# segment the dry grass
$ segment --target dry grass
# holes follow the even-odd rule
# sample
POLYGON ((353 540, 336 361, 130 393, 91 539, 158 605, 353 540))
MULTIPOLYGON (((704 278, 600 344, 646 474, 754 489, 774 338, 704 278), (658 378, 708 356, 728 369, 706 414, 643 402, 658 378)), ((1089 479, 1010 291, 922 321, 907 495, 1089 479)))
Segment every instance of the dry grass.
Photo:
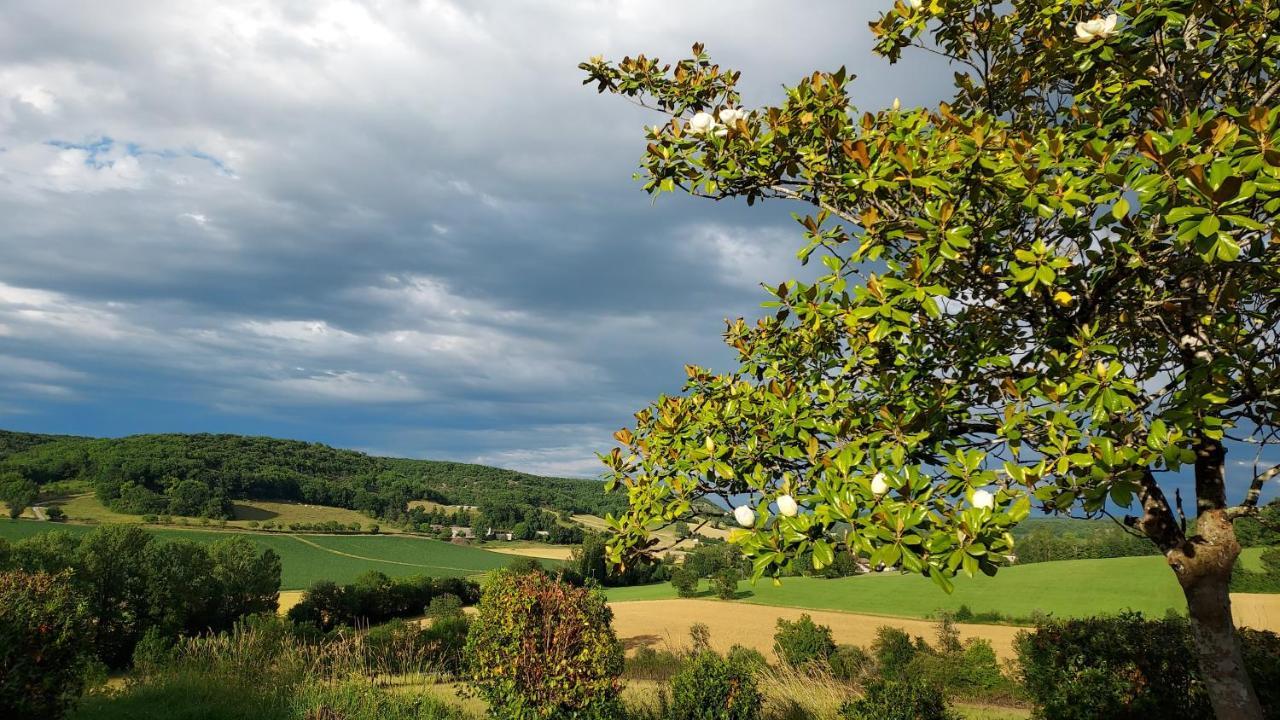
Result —
POLYGON ((301 590, 283 590, 279 593, 278 608, 278 614, 285 615, 291 609, 300 602, 305 591, 301 590))
POLYGON ((835 718, 840 716, 840 708, 857 695, 853 687, 832 677, 829 673, 793 668, 783 664, 770 667, 762 671, 758 677, 767 712, 770 716, 783 717, 835 718))
POLYGON ((574 547, 543 544, 507 544, 487 543, 483 546, 484 550, 501 554, 512 555, 554 560, 569 560, 574 547))
MULTIPOLYGON (((697 544, 694 539, 677 540, 673 528, 667 527, 653 532, 652 535, 659 540, 661 546, 678 553, 692 549, 697 544)), ((571 515, 571 519, 586 528, 599 531, 606 531, 608 527, 603 518, 594 515, 584 514, 571 515)), ((713 528, 709 523, 698 530, 699 534, 710 538, 723 539, 728 538, 728 530, 713 528)), ((691 530, 695 526, 691 525, 691 530)))
POLYGON ((1280 594, 1231 593, 1233 619, 1238 627, 1247 627, 1280 633, 1280 594))
MULTIPOLYGON (((228 522, 228 526, 246 528, 251 521, 263 522, 270 521, 283 525, 293 522, 314 524, 330 521, 334 521, 347 525, 358 523, 362 529, 380 522, 362 513, 348 509, 284 501, 250 500, 239 500, 234 503, 234 519, 228 522)), ((388 525, 383 525, 381 529, 382 533, 395 533, 401 531, 388 525)))
MULTIPOLYGON (((711 629, 711 647, 725 653, 734 643, 754 648, 776 663, 772 641, 777 619, 782 618, 794 621, 804 614, 812 616, 814 622, 831 627, 836 643, 869 646, 874 639, 876 629, 881 626, 898 627, 915 636, 932 639, 936 633, 936 624, 929 621, 849 613, 766 606, 708 600, 680 599, 611 603, 615 630, 628 649, 644 646, 682 646, 692 623, 704 623, 711 629)), ((978 637, 989 640, 1000 659, 1014 658, 1013 640, 1022 628, 1010 626, 958 624, 962 639, 978 637)))

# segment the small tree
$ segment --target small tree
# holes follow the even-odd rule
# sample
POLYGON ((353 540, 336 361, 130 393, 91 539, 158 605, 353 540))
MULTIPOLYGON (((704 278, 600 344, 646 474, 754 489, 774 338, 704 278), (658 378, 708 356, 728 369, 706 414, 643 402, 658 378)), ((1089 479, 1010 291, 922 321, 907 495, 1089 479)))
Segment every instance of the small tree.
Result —
POLYGON ((741 575, 736 567, 725 567, 718 570, 712 575, 711 580, 712 585, 718 597, 724 600, 731 600, 735 598, 737 594, 738 585, 741 575))
POLYGON ((21 516, 23 511, 35 503, 39 495, 39 489, 36 483, 15 473, 10 472, 0 474, 0 500, 6 504, 9 517, 15 519, 21 516))
POLYGON ((814 623, 810 615, 802 614, 798 620, 792 622, 780 617, 777 621, 774 639, 774 650, 778 657, 789 665, 798 666, 815 663, 825 665, 837 648, 830 627, 814 623))
POLYGON ((698 592, 700 578, 691 569, 681 566, 674 569, 671 574, 671 584, 676 590, 679 597, 684 598, 688 598, 695 597, 698 592))
POLYGON ((619 519, 613 559, 622 562, 660 520, 684 519, 701 497, 749 496, 732 540, 754 559, 756 576, 789 572, 794 558, 812 551, 815 567, 829 563, 837 549, 851 549, 871 562, 923 574, 948 589, 955 572, 994 574, 1014 548, 1009 529, 1036 508, 1055 513, 1114 514, 1157 546, 1185 592, 1196 650, 1217 716, 1253 720, 1262 717, 1233 629, 1228 584, 1239 549, 1233 522, 1256 513, 1262 487, 1280 468, 1262 466, 1233 501, 1228 499, 1226 474, 1229 439, 1264 447, 1280 437, 1280 125, 1280 14, 1270 1, 1216 3, 1199 0, 898 0, 872 26, 878 54, 896 62, 906 48, 923 46, 957 65, 955 98, 932 109, 893 108, 861 114, 850 103, 845 69, 806 76, 776 105, 745 111, 736 88, 739 73, 713 65, 700 47, 674 67, 644 56, 582 63, 587 83, 653 107, 668 117, 647 130, 644 172, 650 194, 681 191, 708 198, 789 199, 810 203, 799 259, 820 258, 826 272, 813 283, 788 282, 769 288, 774 314, 756 323, 729 322, 725 340, 739 352, 740 368, 725 375, 690 366, 685 394, 661 398, 615 436, 622 446, 604 456, 613 484, 627 487, 631 509, 619 519), (1174 479, 1184 467, 1194 473, 1194 531, 1184 520, 1174 479))
POLYGON ((465 652, 476 689, 489 704, 492 716, 512 720, 571 717, 582 718, 606 718, 618 708, 623 652, 611 626, 612 614, 600 590, 575 587, 541 572, 518 573, 506 570, 495 573, 487 584, 468 635, 465 652))

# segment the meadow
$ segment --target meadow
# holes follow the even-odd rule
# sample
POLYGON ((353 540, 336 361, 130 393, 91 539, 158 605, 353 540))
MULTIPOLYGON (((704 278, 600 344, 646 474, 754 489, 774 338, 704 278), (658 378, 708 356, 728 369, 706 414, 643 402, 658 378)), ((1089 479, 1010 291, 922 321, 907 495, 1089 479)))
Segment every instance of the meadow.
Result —
MULTIPOLYGON (((208 543, 234 534, 247 539, 259 549, 270 548, 280 556, 283 566, 281 585, 283 590, 304 589, 316 580, 325 579, 348 584, 365 571, 378 570, 390 576, 430 575, 455 577, 480 574, 510 564, 510 557, 471 547, 455 545, 431 539, 407 536, 347 536, 274 534, 232 531, 181 529, 147 526, 147 530, 164 539, 186 539, 208 543)), ((77 535, 93 530, 90 525, 60 524, 22 520, 12 521, 0 521, 0 538, 13 541, 51 530, 62 530, 77 535)))
MULTIPOLYGON (((957 577, 953 594, 943 593, 932 581, 919 576, 890 573, 831 579, 801 577, 783 578, 777 587, 768 580, 740 585, 738 600, 747 603, 903 617, 928 618, 943 610, 954 612, 963 604, 975 613, 997 611, 1008 617, 1025 618, 1040 612, 1063 618, 1114 613, 1128 609, 1158 618, 1171 609, 1185 615, 1185 600, 1162 556, 1139 557, 1049 562, 1004 568, 994 577, 957 577)), ((607 592, 611 601, 675 599, 675 589, 669 584, 611 588, 607 592)), ((1245 549, 1243 559, 1245 567, 1257 567, 1260 548, 1245 549)), ((712 596, 704 583, 702 596, 712 596)))

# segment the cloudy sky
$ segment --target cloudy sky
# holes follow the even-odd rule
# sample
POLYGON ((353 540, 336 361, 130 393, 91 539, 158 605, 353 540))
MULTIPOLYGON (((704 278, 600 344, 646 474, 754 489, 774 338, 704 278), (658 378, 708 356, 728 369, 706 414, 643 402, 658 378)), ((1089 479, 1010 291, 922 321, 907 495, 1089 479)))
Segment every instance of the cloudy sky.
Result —
POLYGON ((725 366, 729 357, 719 341, 723 318, 757 314, 761 283, 795 275, 798 235, 784 204, 757 208, 676 198, 653 204, 631 177, 643 146, 641 126, 658 116, 581 86, 577 63, 596 53, 683 57, 693 41, 704 41, 719 62, 742 69, 747 103, 775 102, 782 86, 817 68, 852 67, 858 102, 868 106, 938 97, 949 73, 895 70, 872 56, 866 24, 880 3, 447 2, 430 0, 302 0, 185 3, 56 1, 10 4, 0 20, 0 428, 101 435, 172 431, 244 432, 307 439, 380 453, 478 461, 543 473, 595 475, 593 451, 611 445, 610 434, 656 394, 678 390, 686 362, 725 366))

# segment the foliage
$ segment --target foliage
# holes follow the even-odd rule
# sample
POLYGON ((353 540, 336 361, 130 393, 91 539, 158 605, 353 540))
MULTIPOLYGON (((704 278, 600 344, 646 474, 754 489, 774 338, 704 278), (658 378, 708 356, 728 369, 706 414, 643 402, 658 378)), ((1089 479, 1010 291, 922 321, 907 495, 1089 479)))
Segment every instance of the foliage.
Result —
POLYGON ((457 578, 434 578, 427 576, 415 576, 392 579, 379 571, 367 571, 352 584, 340 585, 331 581, 315 582, 288 612, 288 616, 293 622, 309 624, 326 631, 340 625, 379 624, 391 619, 417 616, 427 611, 445 612, 449 597, 460 606, 475 604, 480 598, 479 586, 473 581, 457 578))
POLYGON ((603 456, 611 487, 625 487, 630 507, 613 521, 615 561, 644 552, 651 528, 686 518, 695 502, 709 496, 746 496, 732 540, 752 559, 755 576, 790 574, 807 553, 819 570, 841 550, 930 578, 947 590, 957 572, 995 574, 1013 552, 1012 528, 1037 507, 1052 513, 1121 514, 1160 549, 1186 592, 1201 661, 1225 671, 1205 674, 1218 712, 1257 718, 1259 711, 1232 640, 1226 585, 1239 550, 1232 523, 1256 513, 1261 490, 1280 465, 1258 472, 1241 498, 1227 498, 1227 440, 1247 441, 1263 448, 1280 440, 1280 242, 1280 81, 1280 15, 1269 2, 1213 3, 1185 0, 1121 0, 1110 5, 1063 0, 899 0, 871 24, 877 53, 896 63, 906 48, 928 48, 959 66, 952 103, 860 113, 850 102, 846 68, 804 76, 776 106, 742 109, 737 72, 713 64, 700 45, 675 65, 644 56, 582 62, 586 83, 659 110, 671 119, 647 128, 642 175, 650 195, 679 191, 715 199, 792 199, 810 203, 799 260, 819 259, 826 271, 811 283, 789 281, 769 288, 771 317, 729 322, 724 338, 738 353, 738 368, 721 374, 690 365, 684 393, 660 398, 614 435, 620 445, 603 456), (1165 494, 1184 466, 1194 470, 1196 523, 1189 529, 1165 494))
POLYGON ((688 598, 695 597, 698 593, 699 577, 690 569, 682 565, 675 568, 671 573, 671 583, 680 598, 688 598))
POLYGON ((830 627, 814 623, 810 615, 806 613, 801 615, 797 621, 789 621, 782 617, 777 620, 774 642, 774 651, 781 660, 793 666, 811 664, 826 665, 836 648, 830 627))
POLYGON ((847 682, 857 681, 874 668, 874 660, 868 652, 859 646, 847 644, 842 644, 837 646, 835 650, 829 657, 829 663, 831 674, 838 679, 847 682))
POLYGON ((733 600, 736 596, 740 575, 738 569, 734 567, 725 567, 716 571, 711 578, 711 584, 717 596, 723 600, 733 600))
POLYGON ((9 571, 0 573, 0 715, 15 720, 36 720, 61 718, 78 697, 83 685, 86 666, 92 656, 92 624, 84 598, 73 590, 66 575, 9 571))
POLYGON ((207 545, 181 539, 162 543, 137 526, 106 525, 91 530, 78 538, 63 530, 37 535, 11 546, 8 565, 30 572, 68 572, 68 581, 81 595, 92 620, 92 642, 99 658, 112 668, 124 667, 131 661, 135 645, 151 627, 165 637, 228 629, 245 614, 276 611, 281 569, 279 558, 269 549, 260 552, 243 537, 225 537, 207 545))
POLYGON ((645 559, 622 568, 606 560, 606 540, 601 534, 590 532, 581 535, 581 544, 573 550, 571 558, 566 567, 567 571, 575 574, 585 580, 589 579, 605 586, 620 586, 643 585, 667 580, 671 573, 671 563, 654 559, 645 559))
POLYGON ((671 681, 672 698, 670 712, 671 720, 757 720, 761 714, 761 697, 754 674, 755 669, 746 663, 725 658, 708 650, 699 653, 688 661, 683 668, 671 681))
POLYGON ((9 518, 18 518, 26 508, 32 505, 37 501, 39 493, 37 485, 32 481, 14 472, 0 473, 0 501, 6 504, 9 518))
POLYGON ((875 659, 880 674, 887 679, 899 679, 905 675, 910 664, 924 643, 919 637, 913 642, 911 637, 906 631, 888 626, 882 626, 876 629, 876 636, 871 648, 871 652, 875 659))
MULTIPOLYGON (((106 505, 121 512, 185 515, 231 518, 233 500, 244 498, 296 500, 310 504, 348 508, 400 522, 422 521, 422 513, 410 514, 408 501, 423 499, 450 504, 529 509, 554 508, 565 511, 603 514, 621 505, 618 499, 602 496, 596 483, 576 479, 540 477, 498 468, 451 462, 376 457, 314 443, 237 435, 191 434, 142 435, 111 439, 26 434, 0 431, 0 470, 10 470, 41 485, 71 480, 88 481, 106 505)), ((562 542, 576 542, 576 538, 564 536, 562 542)))
MULTIPOLYGON (((1032 632, 1020 634, 1017 646, 1024 686, 1044 719, 1065 720, 1104 717, 1118 720, 1159 717, 1174 720, 1215 717, 1194 656, 1189 625, 1181 619, 1146 620, 1132 614, 1123 616, 1044 622, 1032 632)), ((1247 665, 1269 718, 1280 714, 1280 638, 1272 634, 1246 630, 1240 634, 1247 665)))
POLYGON ((498 571, 488 579, 466 643, 466 654, 476 690, 487 700, 494 716, 516 720, 539 718, 602 718, 617 710, 620 685, 618 677, 623 668, 623 652, 611 626, 612 615, 600 590, 572 586, 541 572, 498 571))
POLYGON ((956 720, 957 716, 949 710, 942 692, 934 685, 920 680, 881 680, 867 685, 863 696, 846 705, 842 713, 844 720, 956 720))

